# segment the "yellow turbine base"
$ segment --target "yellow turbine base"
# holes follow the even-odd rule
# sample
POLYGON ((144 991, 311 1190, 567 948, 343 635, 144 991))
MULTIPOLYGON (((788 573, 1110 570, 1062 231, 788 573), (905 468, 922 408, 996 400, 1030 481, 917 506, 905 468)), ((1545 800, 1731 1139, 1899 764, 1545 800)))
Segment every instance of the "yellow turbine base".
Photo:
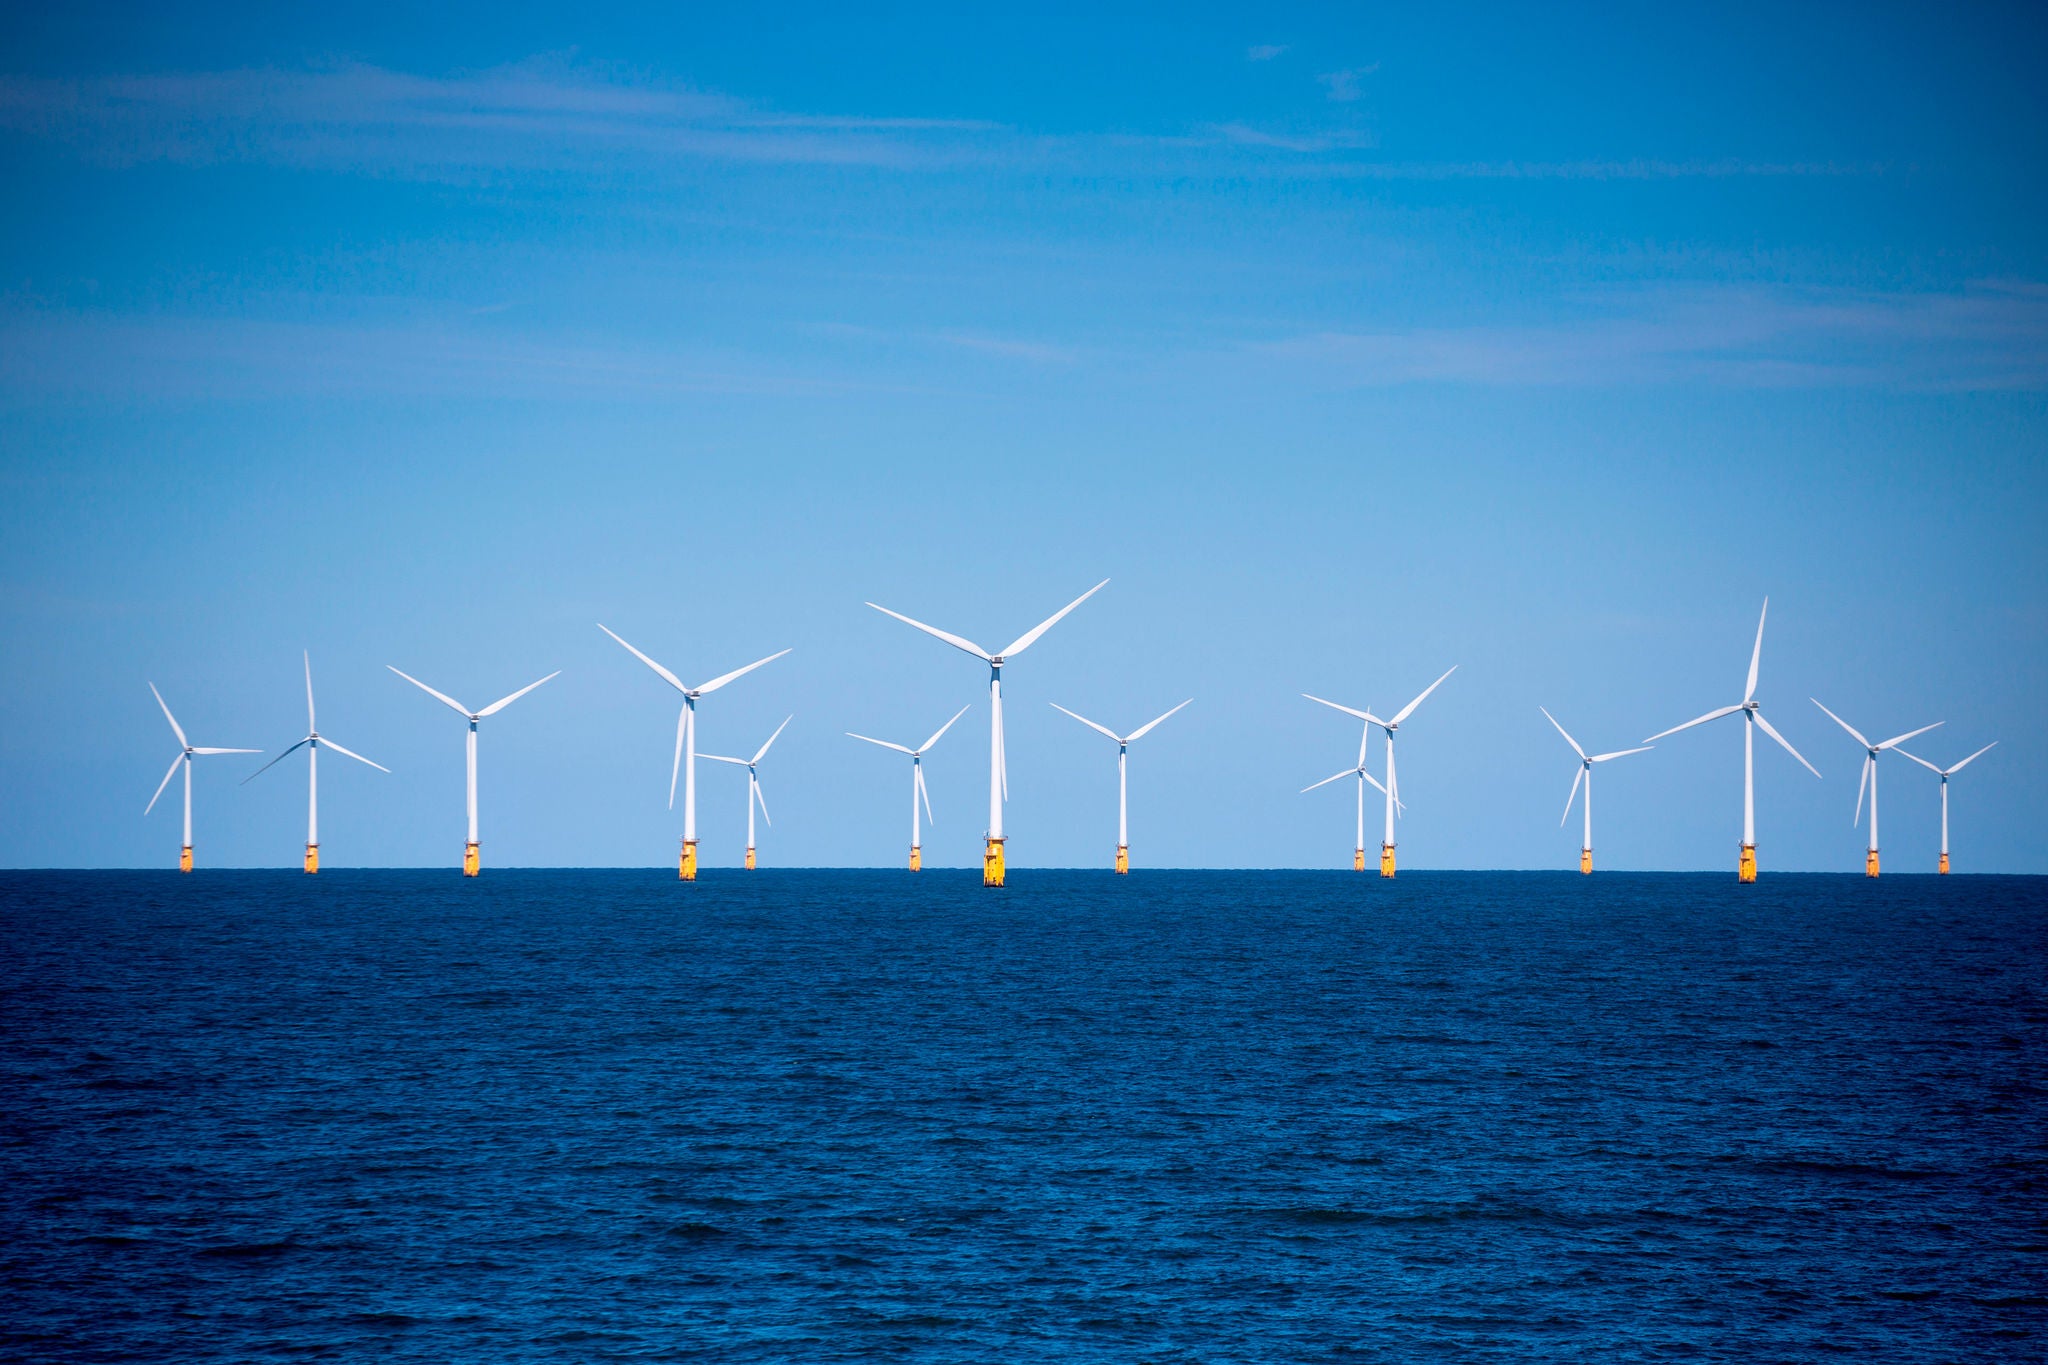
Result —
POLYGON ((317 844, 308 844, 305 851, 304 866, 305 873, 312 874, 319 872, 319 857, 317 844))
POLYGON ((480 845, 475 842, 467 842, 465 846, 462 869, 464 877, 475 877, 479 875, 480 869, 480 845))
POLYGON ((1355 848, 1353 870, 1362 873, 1366 867, 1365 851, 1363 847, 1355 848))
POLYGON ((1878 850, 1872 848, 1867 852, 1866 863, 1866 876, 1872 878, 1878 877, 1880 873, 1880 862, 1878 850))
POLYGON ((684 840, 679 855, 679 878, 684 881, 694 882, 697 877, 697 852, 695 840, 684 840))
POLYGON ((1120 844, 1117 848, 1115 863, 1115 872, 1120 875, 1128 874, 1129 868, 1128 846, 1120 844))
POLYGON ((1590 875, 1593 869, 1592 852, 1591 848, 1583 848, 1580 863, 1580 872, 1590 875))
POLYGON ((1740 850, 1738 872, 1738 878, 1740 883, 1755 883, 1757 875, 1755 846, 1751 844, 1743 844, 1740 850))
POLYGON ((917 845, 911 845, 908 868, 911 872, 921 871, 921 848, 917 845))
POLYGON ((1387 843, 1382 845, 1380 864, 1380 875, 1384 878, 1393 878, 1396 874, 1395 844, 1387 843))
POLYGON ((756 850, 751 846, 746 849, 744 866, 746 870, 756 870, 757 863, 756 858, 756 850))
POLYGON ((1005 864, 1004 839, 991 837, 987 840, 984 858, 984 886, 989 887, 1002 887, 1005 883, 1006 868, 1005 864))
POLYGON ((1942 875, 1947 875, 1950 871, 1950 863, 1949 856, 1945 851, 1940 855, 1938 867, 1938 873, 1942 875))
POLYGON ((190 873, 193 869, 193 860, 192 847, 188 845, 182 845, 179 863, 179 869, 181 873, 190 873))

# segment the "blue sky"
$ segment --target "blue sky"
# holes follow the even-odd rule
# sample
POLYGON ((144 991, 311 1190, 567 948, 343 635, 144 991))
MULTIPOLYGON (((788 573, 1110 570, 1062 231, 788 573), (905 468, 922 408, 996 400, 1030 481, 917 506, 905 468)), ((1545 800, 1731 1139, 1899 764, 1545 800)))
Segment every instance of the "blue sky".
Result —
MULTIPOLYGON (((861 606, 864 599, 1000 644, 1105 575, 1113 581, 1010 671, 1012 857, 1021 866, 1106 864, 1114 842, 1114 749, 1045 703, 1128 729, 1191 694, 1197 702, 1132 750, 1133 850, 1138 865, 1349 865, 1349 794, 1298 789, 1349 762, 1357 732, 1297 694, 1396 707, 1452 663, 1462 667, 1403 733, 1403 866, 1573 866, 1577 826, 1557 827, 1572 767, 1539 702, 1593 746, 1618 747, 1738 696, 1760 601, 1773 598, 1760 696, 1824 778, 1759 754, 1763 867, 1856 870, 1856 748, 1807 699, 1885 736, 1941 718, 1921 753, 1944 762, 2000 740, 1952 789, 1959 868, 2048 872, 2039 763, 2048 680, 2048 271, 2043 20, 2025 8, 1434 8, 1082 9, 976 18, 945 9, 443 7, 314 16, 151 5, 9 14, 0 64, 0 493, 0 866, 165 865, 176 857, 176 808, 140 813, 174 747, 143 683, 155 680, 199 743, 279 747, 303 733, 298 651, 312 650, 324 731, 395 770, 323 771, 323 854, 333 864, 452 864, 461 839, 461 723, 384 671, 392 663, 475 705, 564 669, 483 732, 486 864, 670 864, 679 822, 664 805, 674 718, 665 687, 595 629, 600 620, 693 679, 790 645, 793 654, 705 702, 704 747, 750 751, 786 713, 797 717, 764 768, 770 864, 897 864, 905 774, 843 730, 913 741, 975 702, 932 760, 932 863, 972 863, 986 815, 985 681, 972 661, 861 606)), ((1602 770, 1596 839, 1604 867, 1729 868, 1739 832, 1740 736, 1729 721, 1602 770)), ((217 759, 196 774, 200 862, 289 866, 302 834, 303 770, 217 759)), ((1887 867, 1932 866, 1934 780, 1901 761, 1882 773, 1887 867)), ((706 861, 738 859, 744 778, 703 772, 706 861)))

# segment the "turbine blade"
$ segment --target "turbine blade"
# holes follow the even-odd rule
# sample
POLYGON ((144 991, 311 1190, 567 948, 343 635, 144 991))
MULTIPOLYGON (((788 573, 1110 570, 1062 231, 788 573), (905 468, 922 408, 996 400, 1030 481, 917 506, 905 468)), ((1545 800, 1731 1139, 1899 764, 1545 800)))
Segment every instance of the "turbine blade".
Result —
POLYGON ((914 768, 914 780, 918 789, 918 793, 922 796, 928 823, 935 824, 936 822, 932 809, 922 767, 919 765, 914 768))
POLYGON ((1855 811, 1852 817, 1852 827, 1860 824, 1860 815, 1865 789, 1869 782, 1874 761, 1867 751, 1859 775, 1859 783, 1855 811))
POLYGON ((1007 781, 1007 757, 1006 726, 1002 720, 1001 711, 995 714, 996 725, 998 769, 1001 788, 1002 798, 1005 803, 1009 800, 1007 781))
POLYGON ((241 785, 245 785, 254 778, 270 768, 298 749, 311 742, 310 736, 291 746, 244 779, 241 785))
POLYGON ((688 689, 677 676, 600 623, 598 623, 601 630, 639 659, 680 692, 688 693, 688 689))
POLYGON ((1719 708, 1695 719, 1650 736, 1642 743, 1647 746, 1657 740, 1715 719, 1741 711, 1743 707, 1739 704, 1719 708))
POLYGON ((491 704, 477 713, 479 718, 490 716, 532 691, 559 674, 560 670, 556 671, 518 691, 491 704))
POLYGON ((1366 765, 1369 740, 1372 728, 1370 724, 1364 724, 1361 730, 1361 740, 1357 762, 1358 769, 1363 771, 1366 765))
POLYGON ((384 772, 389 773, 389 769, 347 749, 329 738, 322 736, 321 743, 326 747, 332 748, 337 752, 384 772))
POLYGON ((1117 742, 1122 742, 1121 737, 1106 727, 1079 715, 1056 703, 1048 703, 1055 709, 1075 719, 1083 724, 1117 742))
POLYGON ((1569 816, 1577 797, 1581 780, 1585 777, 1587 770, 1583 762, 1575 772, 1574 780, 1568 798, 1566 807, 1561 815, 1559 824, 1561 829, 1569 816))
POLYGON ((387 665, 388 670, 414 685, 451 708, 467 720, 470 716, 470 710, 458 702, 399 669, 394 666, 387 665))
POLYGON ((907 747, 887 741, 880 740, 853 732, 844 732, 850 737, 906 754, 914 754, 914 751, 907 747))
POLYGON ((749 765, 748 760, 738 757, 717 755, 703 752, 697 754, 699 760, 724 762, 745 767, 749 765))
POLYGON ((1768 597, 1765 597, 1760 614, 1759 623, 1748 672, 1744 699, 1745 703, 1753 699, 1758 679, 1761 644, 1768 607, 1768 597))
POLYGON ((757 778, 750 778, 750 799, 758 802, 763 819, 772 827, 772 818, 769 813, 765 800, 765 795, 757 778))
POLYGON ((789 653, 790 649, 786 648, 777 652, 713 679, 699 686, 695 691, 698 696, 707 694, 720 688, 739 677, 781 657, 789 653))
POLYGON ((208 747, 194 747, 191 752, 197 755, 210 755, 248 753, 259 753, 263 750, 247 748, 208 747))
POLYGON ((1898 754, 1917 763, 1938 775, 1946 775, 1940 767, 1903 749, 1897 749, 1898 754))
POLYGON ((1156 718, 1128 736, 1122 742, 1126 743, 1133 742, 1147 733, 1173 714, 1192 702, 1191 697, 1160 716, 1156 718))
POLYGON ((1597 763, 1632 754, 1649 751, 1649 746, 1640 746, 1638 747, 1591 756, 1587 761, 1597 763))
POLYGON ((793 714, 786 717, 784 721, 761 747, 750 762, 757 763, 763 759, 772 745, 793 718, 793 714))
POLYGON ((966 711, 972 707, 965 705, 920 747, 919 753, 929 750, 966 711))
POLYGON ((1367 712, 1344 706, 1313 695, 1303 693, 1304 698, 1340 711, 1346 714, 1374 724, 1385 724, 1367 712))
POLYGON ((1880 752, 1891 749, 1904 741, 1925 733, 1944 724, 1946 722, 1936 722, 1932 724, 1882 742, 1875 746, 1880 752))
POLYGON ((1345 778, 1357 775, 1357 769, 1346 769, 1302 789, 1302 794, 1345 778))
POLYGON ((159 692, 152 682, 148 684, 170 724, 181 748, 188 746, 189 741, 159 692))
POLYGON ((1843 720, 1815 698, 1809 698, 1813 703, 1847 732, 1861 745, 1867 749, 1871 747, 1869 741, 1858 731, 1843 720))
POLYGON ((1400 711, 1388 723, 1393 726, 1397 726, 1407 719, 1432 692, 1457 669, 1455 664, 1400 711))
POLYGON ((149 814, 172 778, 177 773, 179 765, 187 759, 182 749, 176 757, 145 808, 145 816, 149 814))
POLYGON ((309 650, 302 650, 309 715, 309 733, 317 733, 317 726, 315 719, 313 690, 310 675, 310 659, 309 650))
POLYGON ((1008 646, 1001 654, 1006 658, 1012 657, 1022 652, 1044 634, 1047 630, 1106 585, 1110 581, 1106 578, 1008 646))
POLYGON ((979 646, 961 637, 941 630, 871 602, 866 602, 870 607, 914 627, 988 662, 992 662, 993 657, 979 646))
POLYGON ((1362 779, 1384 795, 1386 794, 1386 789, 1379 780, 1375 778, 1361 766, 1356 772, 1362 779))
POLYGON ((1813 766, 1771 726, 1760 712, 1753 713, 1756 723, 1775 741, 1818 778, 1821 776, 1813 766))
POLYGON ((1583 760, 1587 757, 1583 750, 1576 741, 1546 709, 1539 705, 1539 709, 1578 756, 1583 760))
POLYGON ((1959 771, 1969 763, 1992 747, 1996 747, 1997 741, 1994 741, 1949 768, 1944 775, 1949 775, 1959 771))
POLYGON ((680 709, 672 768, 671 789, 669 794, 668 809, 673 809, 677 783, 679 776, 688 724, 691 713, 691 709, 687 702, 680 709))

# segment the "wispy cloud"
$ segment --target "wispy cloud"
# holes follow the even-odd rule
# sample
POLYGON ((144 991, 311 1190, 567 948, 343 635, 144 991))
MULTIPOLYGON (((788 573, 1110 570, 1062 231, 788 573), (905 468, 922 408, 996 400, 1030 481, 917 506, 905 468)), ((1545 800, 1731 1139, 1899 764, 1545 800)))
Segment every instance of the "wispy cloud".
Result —
POLYGON ((1591 386, 1696 382, 1743 388, 1873 386, 1915 390, 2041 389, 2048 386, 2048 284, 1999 282, 1950 293, 1890 294, 1721 287, 1661 287, 1578 297, 1559 309, 1573 316, 1533 322, 1385 329, 1325 330, 1254 346, 1254 351, 1345 386, 1438 383, 1516 386, 1591 386))
POLYGON ((1319 74, 1316 79, 1325 86, 1328 98, 1333 101, 1346 103, 1358 100, 1362 95, 1362 79, 1380 69, 1377 62, 1368 65, 1319 74))
POLYGON ((1253 62, 1271 61, 1286 53, 1290 49, 1288 44, 1263 44, 1249 47, 1246 51, 1246 60, 1253 62))

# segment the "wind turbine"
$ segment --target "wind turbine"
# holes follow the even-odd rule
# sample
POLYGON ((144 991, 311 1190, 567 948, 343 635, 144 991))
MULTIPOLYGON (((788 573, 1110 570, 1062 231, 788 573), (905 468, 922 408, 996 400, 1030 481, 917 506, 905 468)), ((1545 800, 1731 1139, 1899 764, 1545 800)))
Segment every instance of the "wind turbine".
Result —
POLYGON ((184 769, 184 818, 179 870, 183 873, 192 872, 191 759, 196 755, 208 755, 262 752, 256 749, 208 747, 193 747, 152 681, 149 685, 182 748, 144 810, 147 815, 181 765, 184 769))
POLYGON ((1869 840, 1866 861, 1866 876, 1874 878, 1880 874, 1876 759, 1879 754, 1944 723, 1939 721, 1874 745, 1814 697, 1809 699, 1867 750, 1859 780, 1856 811, 1852 819, 1852 825, 1861 821, 1864 791, 1868 786, 1870 811, 1869 840))
POLYGON ((1389 720, 1383 720, 1367 712, 1343 706, 1309 694, 1302 694, 1308 699, 1336 709, 1382 729, 1386 737, 1386 779, 1381 789, 1385 795, 1385 823, 1380 870, 1382 877, 1391 878, 1396 875, 1394 827, 1399 800, 1394 747, 1395 734, 1400 726, 1436 688, 1456 670, 1455 664, 1389 720))
POLYGON ((559 670, 477 711, 472 711, 457 701, 393 666, 387 665, 388 669, 462 715, 467 720, 467 744, 466 749, 468 830, 462 867, 464 876, 476 877, 480 870, 480 852, 478 824, 477 777, 477 732, 480 719, 491 716, 559 674, 559 670))
POLYGON ((1004 885, 1006 872, 1004 847, 1003 804, 1008 797, 1001 689, 1001 673, 1004 663, 1020 653, 1110 580, 1105 579, 999 652, 992 654, 965 638, 940 630, 869 601, 869 606, 948 643, 990 664, 991 735, 990 810, 984 857, 984 886, 997 887, 1004 885))
POLYGON ((1761 716, 1760 705, 1755 699, 1762 637, 1768 608, 1767 596, 1763 604, 1742 702, 1716 709, 1694 719, 1647 738, 1643 743, 1648 745, 1661 738, 1725 716, 1740 713, 1744 719, 1744 827, 1738 867, 1739 882, 1753 883, 1756 879, 1753 785, 1753 742, 1755 728, 1760 728, 1818 778, 1820 774, 1761 716))
POLYGON ((1361 872, 1365 870, 1364 817, 1365 805, 1364 790, 1367 783, 1384 793, 1386 788, 1367 771, 1367 749, 1372 726, 1368 724, 1362 727, 1358 759, 1354 768, 1344 770, 1302 789, 1303 794, 1348 776, 1357 777, 1357 812, 1356 841, 1354 853, 1354 871, 1361 872))
POLYGON ((1994 741, 1950 767, 1942 768, 1902 749, 1897 752, 1939 775, 1941 783, 1942 837, 1938 873, 1945 875, 1950 871, 1948 844, 1948 778, 1995 745, 1994 741))
POLYGON ((695 713, 698 699, 720 688, 745 674, 789 653, 786 649, 724 674, 694 688, 687 686, 672 672, 599 623, 599 628, 648 666, 683 695, 683 707, 679 714, 669 805, 673 809, 677 772, 685 772, 684 828, 679 861, 680 880, 695 881, 697 872, 695 780, 696 739, 695 732, 695 713))
POLYGON ((243 780, 245 784, 301 747, 307 748, 309 756, 309 793, 307 842, 303 870, 310 875, 319 871, 317 812, 317 755, 322 746, 386 773, 391 771, 319 734, 315 721, 314 702, 311 680, 309 652, 304 652, 309 725, 308 734, 243 780))
POLYGON ((915 872, 921 870, 921 831, 919 821, 919 799, 923 798, 925 815, 936 821, 932 813, 921 765, 921 758, 970 707, 964 706, 921 746, 915 749, 851 732, 845 732, 851 737, 908 755, 912 758, 913 770, 911 801, 911 841, 908 870, 915 872))
POLYGON ((756 804, 759 804, 761 817, 772 825, 758 781, 757 766, 793 716, 788 716, 751 759, 705 754, 706 759, 744 766, 748 775, 748 799, 747 804, 748 832, 744 867, 748 870, 756 870, 756 848, 754 814, 756 804))
POLYGON ((1119 832, 1114 871, 1120 875, 1127 874, 1129 869, 1127 827, 1127 783, 1126 779, 1127 747, 1176 712, 1192 702, 1190 698, 1126 736, 1120 736, 1107 728, 1055 703, 1049 703, 1056 709, 1116 742, 1118 747, 1119 801, 1119 832))
POLYGON ((1585 787, 1585 799, 1583 807, 1584 829, 1580 865, 1581 874, 1590 874, 1592 870, 1591 793, 1593 764, 1646 751, 1646 746, 1588 756, 1577 742, 1544 707, 1538 707, 1580 759, 1580 767, 1575 773, 1574 782, 1560 821, 1560 828, 1568 817, 1582 780, 1585 787))

